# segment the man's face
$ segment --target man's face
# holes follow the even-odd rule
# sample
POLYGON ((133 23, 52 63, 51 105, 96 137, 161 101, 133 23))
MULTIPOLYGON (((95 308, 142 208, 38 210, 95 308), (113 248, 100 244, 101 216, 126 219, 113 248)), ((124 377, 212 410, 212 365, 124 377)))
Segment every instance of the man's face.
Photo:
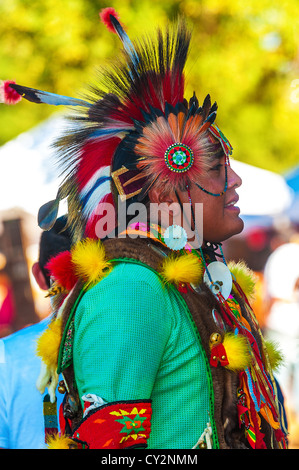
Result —
MULTIPOLYGON (((241 178, 232 170, 230 166, 227 166, 227 191, 221 196, 215 196, 208 194, 193 183, 190 189, 191 200, 194 208, 195 203, 202 203, 203 217, 203 240, 215 243, 219 243, 242 231, 244 224, 241 218, 239 217, 240 211, 236 204, 239 198, 236 191, 238 187, 242 184, 241 178)), ((218 159, 214 161, 209 170, 198 179, 197 183, 208 191, 216 194, 223 192, 225 185, 225 157, 224 154, 218 159)), ((180 191, 179 196, 185 204, 188 200, 188 196, 186 191, 180 191)))

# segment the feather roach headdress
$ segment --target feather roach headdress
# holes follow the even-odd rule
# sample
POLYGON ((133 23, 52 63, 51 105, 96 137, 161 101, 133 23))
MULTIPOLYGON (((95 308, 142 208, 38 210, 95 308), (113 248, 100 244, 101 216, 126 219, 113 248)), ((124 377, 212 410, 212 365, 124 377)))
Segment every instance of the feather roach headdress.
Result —
POLYGON ((99 15, 109 30, 118 35, 123 45, 122 53, 106 68, 100 71, 98 85, 89 88, 84 100, 62 96, 18 85, 11 81, 2 82, 2 101, 12 105, 23 97, 31 102, 58 105, 76 106, 76 113, 71 117, 72 124, 65 133, 55 144, 64 177, 58 191, 56 199, 42 206, 39 212, 39 225, 46 230, 52 227, 57 217, 59 202, 66 197, 68 201, 69 224, 75 228, 75 239, 95 236, 95 226, 102 212, 100 207, 106 202, 113 203, 117 194, 124 200, 136 198, 142 200, 154 184, 164 191, 182 188, 196 180, 210 165, 217 147, 221 146, 227 158, 233 149, 214 122, 217 110, 216 102, 212 106, 209 94, 200 107, 195 93, 188 102, 184 96, 185 86, 184 71, 191 35, 183 20, 166 27, 164 31, 158 29, 154 36, 146 36, 132 43, 113 8, 105 8, 99 15))

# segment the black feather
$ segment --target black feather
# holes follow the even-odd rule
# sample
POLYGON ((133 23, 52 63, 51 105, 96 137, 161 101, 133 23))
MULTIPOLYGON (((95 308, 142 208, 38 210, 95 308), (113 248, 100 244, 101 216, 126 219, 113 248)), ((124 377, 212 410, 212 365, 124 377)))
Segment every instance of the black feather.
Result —
POLYGON ((41 100, 37 93, 40 94, 40 90, 35 89, 23 86, 16 84, 10 84, 11 89, 12 88, 24 98, 29 101, 32 102, 39 104, 43 102, 41 100))

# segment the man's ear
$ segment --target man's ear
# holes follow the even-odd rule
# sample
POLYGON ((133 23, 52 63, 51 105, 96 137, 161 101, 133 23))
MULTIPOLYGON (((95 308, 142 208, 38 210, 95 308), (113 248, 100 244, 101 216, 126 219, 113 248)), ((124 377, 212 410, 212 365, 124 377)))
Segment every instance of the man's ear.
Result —
POLYGON ((159 217, 160 221, 159 222, 162 226, 166 226, 174 224, 180 224, 182 215, 181 211, 181 207, 176 196, 175 191, 165 193, 155 187, 152 187, 149 192, 149 197, 151 205, 151 213, 155 217, 159 217))
POLYGON ((37 283, 42 290, 48 290, 48 286, 44 275, 42 271, 38 262, 37 262, 33 264, 32 269, 32 273, 37 283))
POLYGON ((154 186, 149 191, 148 195, 151 203, 161 204, 162 203, 166 203, 169 205, 177 201, 174 191, 171 193, 164 193, 158 188, 154 186))

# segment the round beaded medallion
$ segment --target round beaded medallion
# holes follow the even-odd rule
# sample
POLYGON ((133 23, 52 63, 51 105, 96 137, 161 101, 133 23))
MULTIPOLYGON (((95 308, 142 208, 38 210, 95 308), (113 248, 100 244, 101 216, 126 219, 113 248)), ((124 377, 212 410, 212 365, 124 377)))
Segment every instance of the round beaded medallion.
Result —
POLYGON ((184 144, 180 143, 175 143, 167 148, 164 157, 166 164, 171 171, 179 173, 185 172, 189 170, 193 163, 194 159, 193 152, 189 147, 184 144))

